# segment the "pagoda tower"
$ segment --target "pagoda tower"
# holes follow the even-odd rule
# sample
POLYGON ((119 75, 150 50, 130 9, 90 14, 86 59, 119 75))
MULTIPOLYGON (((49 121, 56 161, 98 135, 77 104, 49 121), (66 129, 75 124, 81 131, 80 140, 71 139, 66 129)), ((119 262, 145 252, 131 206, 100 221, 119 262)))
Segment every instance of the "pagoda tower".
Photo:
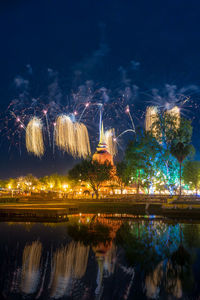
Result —
POLYGON ((114 166, 113 159, 112 155, 108 152, 107 144, 106 144, 105 140, 105 136, 104 132, 103 121, 101 125, 100 136, 98 146, 97 145, 96 151, 93 156, 93 161, 95 160, 102 164, 104 164, 106 162, 110 163, 113 167, 114 166))

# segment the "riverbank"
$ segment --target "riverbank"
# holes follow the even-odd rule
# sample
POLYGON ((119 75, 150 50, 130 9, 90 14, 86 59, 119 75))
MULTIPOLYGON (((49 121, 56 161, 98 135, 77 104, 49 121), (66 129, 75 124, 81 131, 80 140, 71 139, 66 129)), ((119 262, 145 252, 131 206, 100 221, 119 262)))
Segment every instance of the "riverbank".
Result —
POLYGON ((153 216, 153 215, 177 220, 181 219, 190 220, 200 220, 200 202, 192 199, 190 200, 176 199, 172 201, 158 201, 158 199, 155 201, 148 201, 133 199, 105 199, 94 200, 90 199, 42 199, 44 198, 38 199, 30 198, 28 199, 22 198, 15 201, 11 198, 12 201, 0 202, 0 220, 8 220, 13 218, 29 220, 44 219, 52 218, 57 220, 66 218, 66 216, 77 213, 81 214, 90 213, 96 214, 100 213, 115 214, 130 214, 138 216, 153 216))

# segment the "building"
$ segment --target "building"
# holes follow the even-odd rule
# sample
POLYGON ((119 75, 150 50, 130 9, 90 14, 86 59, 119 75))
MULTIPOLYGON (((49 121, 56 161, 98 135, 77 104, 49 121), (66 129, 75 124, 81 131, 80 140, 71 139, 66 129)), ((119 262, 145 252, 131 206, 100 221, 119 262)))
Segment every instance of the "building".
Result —
POLYGON ((113 156, 108 152, 108 148, 106 143, 105 140, 106 140, 105 137, 103 125, 103 121, 102 123, 100 135, 99 143, 94 154, 92 159, 97 161, 102 164, 104 164, 106 162, 110 163, 114 168, 113 156))

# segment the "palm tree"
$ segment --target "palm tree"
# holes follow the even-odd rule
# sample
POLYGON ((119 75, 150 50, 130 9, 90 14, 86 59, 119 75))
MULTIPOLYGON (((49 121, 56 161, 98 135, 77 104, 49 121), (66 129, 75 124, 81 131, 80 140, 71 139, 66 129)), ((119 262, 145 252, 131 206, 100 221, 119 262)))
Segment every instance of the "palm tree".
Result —
POLYGON ((182 164, 185 158, 189 155, 193 155, 195 151, 194 147, 190 144, 185 145, 184 143, 180 142, 176 143, 178 144, 172 144, 170 151, 173 156, 178 160, 179 164, 179 170, 180 188, 180 196, 181 194, 181 176, 182 164))

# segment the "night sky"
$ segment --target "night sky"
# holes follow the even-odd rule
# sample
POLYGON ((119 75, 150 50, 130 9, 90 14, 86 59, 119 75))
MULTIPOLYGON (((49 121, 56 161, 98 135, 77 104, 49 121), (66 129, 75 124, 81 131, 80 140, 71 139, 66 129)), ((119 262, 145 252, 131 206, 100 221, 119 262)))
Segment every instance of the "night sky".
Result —
MULTIPOLYGON (((190 100, 181 107, 184 116, 191 118, 194 126, 193 143, 197 150, 196 158, 199 158, 199 117, 200 75, 200 1, 173 0, 166 1, 90 0, 43 0, 9 1, 1 1, 0 8, 0 94, 1 116, 0 157, 0 178, 23 175, 30 173, 41 176, 55 172, 64 174, 76 161, 70 156, 56 151, 53 155, 51 149, 47 148, 45 156, 39 159, 27 154, 24 144, 24 135, 20 139, 20 150, 18 136, 11 133, 16 131, 16 125, 7 108, 14 99, 21 101, 21 108, 31 106, 35 98, 47 105, 52 100, 59 106, 70 107, 70 96, 80 90, 80 86, 92 85, 93 91, 101 89, 106 92, 99 93, 99 101, 105 104, 105 126, 114 126, 119 134, 120 129, 130 127, 128 117, 121 111, 129 104, 136 125, 142 125, 144 120, 142 112, 147 105, 154 104, 158 99, 154 92, 166 101, 166 83, 179 94, 190 96, 190 100), (129 94, 122 102, 122 94, 128 89, 129 94), (119 101, 119 112, 115 112, 118 108, 117 101, 119 101)), ((92 111, 86 115, 88 128, 91 133, 93 152, 98 139, 98 111, 92 111)), ((124 138, 121 142, 121 156, 129 136, 124 138)), ((174 92, 169 102, 176 101, 177 97, 174 92)), ((70 109, 78 106, 78 99, 75 105, 71 105, 70 109)), ((19 105, 15 108, 19 115, 19 105)))

